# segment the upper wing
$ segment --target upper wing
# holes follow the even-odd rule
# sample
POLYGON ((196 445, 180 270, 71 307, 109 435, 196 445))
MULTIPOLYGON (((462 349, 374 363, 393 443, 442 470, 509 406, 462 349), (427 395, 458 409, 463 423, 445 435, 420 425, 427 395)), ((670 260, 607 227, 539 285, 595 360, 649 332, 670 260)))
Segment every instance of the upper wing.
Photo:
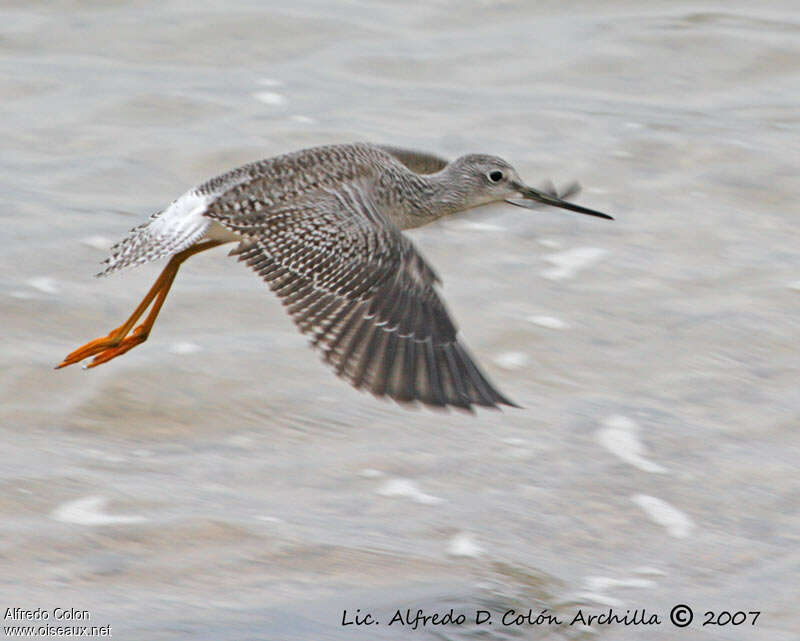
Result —
POLYGON ((325 360, 357 388, 365 387, 377 396, 387 395, 399 401, 419 400, 430 405, 470 408, 472 404, 495 407, 500 404, 514 405, 490 384, 457 340, 457 331, 434 287, 439 278, 411 244, 371 203, 365 191, 352 182, 333 191, 320 190, 292 202, 250 214, 231 215, 208 213, 223 225, 247 237, 234 252, 264 278, 281 299, 301 331, 312 336, 312 344, 322 350, 325 360))

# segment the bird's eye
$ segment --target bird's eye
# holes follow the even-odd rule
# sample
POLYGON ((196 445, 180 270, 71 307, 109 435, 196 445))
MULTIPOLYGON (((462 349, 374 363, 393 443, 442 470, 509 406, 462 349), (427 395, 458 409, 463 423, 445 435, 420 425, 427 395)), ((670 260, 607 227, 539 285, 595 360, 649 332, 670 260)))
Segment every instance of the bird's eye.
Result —
POLYGON ((504 178, 503 172, 497 170, 489 172, 488 177, 491 182, 496 183, 500 182, 504 178))

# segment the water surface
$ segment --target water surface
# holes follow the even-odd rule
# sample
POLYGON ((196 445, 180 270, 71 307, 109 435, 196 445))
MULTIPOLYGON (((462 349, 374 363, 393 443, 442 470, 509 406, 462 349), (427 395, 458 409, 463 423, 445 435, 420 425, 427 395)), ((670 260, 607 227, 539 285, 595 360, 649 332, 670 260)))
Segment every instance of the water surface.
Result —
POLYGON ((5 607, 81 607, 121 639, 364 639, 570 638, 797 639, 800 508, 798 347, 800 288, 797 188, 800 76, 800 28, 795 3, 653 2, 430 2, 413 8, 394 3, 167 2, 6 2, 0 29, 1 162, 0 308, 1 551, 0 593, 5 607), (120 324, 159 272, 155 264, 100 280, 91 278, 110 243, 194 184, 244 162, 312 145, 356 139, 419 147, 450 156, 476 151, 502 154, 532 183, 581 181, 580 203, 615 214, 614 224, 564 213, 496 206, 411 233, 444 280, 443 292, 471 350, 500 388, 526 409, 467 415, 403 409, 356 392, 326 371, 259 278, 217 249, 192 259, 183 269, 149 342, 120 359, 91 371, 51 369, 73 347, 120 324), (560 611, 646 608, 664 614, 676 603, 692 604, 697 618, 691 630, 628 627, 416 630, 342 628, 342 610, 551 608, 560 611), (755 628, 700 628, 703 610, 762 610, 755 628))

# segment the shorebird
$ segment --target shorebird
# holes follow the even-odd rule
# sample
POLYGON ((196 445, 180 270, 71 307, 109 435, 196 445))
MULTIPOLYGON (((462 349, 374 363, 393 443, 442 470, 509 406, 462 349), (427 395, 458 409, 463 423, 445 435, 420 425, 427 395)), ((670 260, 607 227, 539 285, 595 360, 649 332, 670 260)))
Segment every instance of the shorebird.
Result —
POLYGON ((229 242, 239 243, 230 253, 259 273, 283 302, 300 331, 310 336, 312 345, 321 350, 325 361, 354 386, 402 402, 419 401, 430 406, 451 406, 472 410, 472 406, 517 406, 492 385, 457 338, 457 330, 435 287, 441 279, 402 232, 472 208, 499 201, 530 208, 549 205, 609 220, 611 216, 563 200, 579 191, 576 183, 560 194, 551 184, 541 190, 525 185, 511 164, 493 155, 469 154, 450 162, 433 154, 381 145, 354 143, 311 148, 244 165, 192 188, 113 247, 101 275, 168 256, 170 260, 142 301, 123 325, 71 352, 57 369, 93 357, 87 368, 105 363, 146 341, 182 262, 195 254, 229 242), (143 323, 134 325, 151 308, 143 323))

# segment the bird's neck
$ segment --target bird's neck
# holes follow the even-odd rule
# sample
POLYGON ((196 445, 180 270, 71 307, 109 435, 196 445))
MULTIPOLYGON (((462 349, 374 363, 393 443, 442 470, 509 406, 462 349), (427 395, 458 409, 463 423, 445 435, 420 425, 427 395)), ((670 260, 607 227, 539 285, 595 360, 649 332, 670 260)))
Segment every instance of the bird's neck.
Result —
POLYGON ((389 194, 390 201, 385 204, 393 213, 394 222, 400 229, 408 229, 426 225, 438 219, 468 208, 466 196, 451 175, 448 167, 438 173, 421 175, 402 168, 400 174, 389 178, 392 184, 381 192, 389 194))

